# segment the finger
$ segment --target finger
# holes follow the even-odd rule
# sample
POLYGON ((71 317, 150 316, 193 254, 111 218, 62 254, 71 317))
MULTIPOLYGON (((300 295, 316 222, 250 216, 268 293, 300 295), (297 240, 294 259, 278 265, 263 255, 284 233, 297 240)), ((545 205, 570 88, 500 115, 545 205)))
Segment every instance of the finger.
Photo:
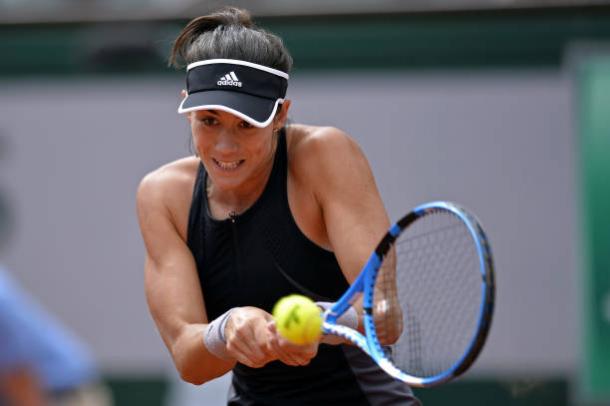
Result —
POLYGON ((286 345, 278 344, 280 350, 283 354, 287 354, 288 357, 299 365, 306 365, 316 356, 317 352, 317 348, 309 346, 295 346, 294 344, 290 344, 286 345))
POLYGON ((240 363, 248 366, 253 368, 258 367, 259 363, 253 356, 251 351, 247 345, 245 345, 243 341, 235 338, 227 342, 227 349, 230 355, 236 359, 240 363))
POLYGON ((267 324, 268 331, 275 336, 279 345, 286 350, 292 352, 302 352, 306 348, 310 345, 302 345, 294 344, 284 338, 277 330, 276 326, 274 322, 267 324))
POLYGON ((264 360, 254 358, 251 354, 239 351, 235 357, 236 361, 249 367, 254 368, 260 368, 266 365, 270 360, 268 359, 262 359, 264 360))
POLYGON ((270 350, 274 352, 277 356, 280 361, 288 365, 295 366, 300 365, 299 361, 288 352, 283 349, 278 341, 282 338, 278 333, 275 324, 275 323, 272 319, 267 325, 267 329, 269 336, 269 346, 270 350))
POLYGON ((299 360, 289 353, 284 350, 279 344, 276 337, 272 337, 269 342, 270 349, 277 357, 277 359, 286 364, 292 366, 298 366, 301 364, 299 360))
POLYGON ((253 344, 254 340, 248 337, 242 335, 237 337, 236 338, 233 343, 236 349, 249 359, 251 362, 258 363, 262 362, 266 358, 262 351, 253 344))
POLYGON ((313 357, 317 356, 318 342, 310 345, 300 345, 294 344, 287 340, 278 332, 274 321, 272 321, 266 325, 270 334, 273 334, 274 338, 273 342, 275 346, 274 349, 280 355, 282 362, 289 363, 283 360, 289 361, 291 366, 292 364, 303 365, 307 365, 313 357))
POLYGON ((286 350, 291 352, 298 353, 317 353, 317 350, 319 343, 317 342, 310 344, 304 344, 302 345, 293 343, 280 336, 279 335, 278 340, 279 344, 286 350))
POLYGON ((286 352, 290 353, 293 357, 298 358, 302 360, 302 362, 309 362, 312 358, 316 356, 318 351, 318 342, 308 345, 296 345, 285 340, 280 339, 279 342, 280 347, 286 352))
POLYGON ((227 346, 228 349, 235 351, 235 355, 239 355, 236 359, 248 366, 256 368, 264 365, 273 359, 270 356, 257 345, 257 341, 250 329, 246 327, 245 329, 240 329, 231 340, 228 341, 227 346))
POLYGON ((268 359, 270 354, 267 351, 267 344, 268 340, 266 332, 260 328, 260 324, 258 325, 254 323, 249 323, 246 327, 243 335, 243 339, 244 343, 250 350, 257 359, 268 359))
POLYGON ((243 364, 252 368, 257 368, 258 364, 254 363, 246 352, 243 351, 245 350, 236 345, 228 345, 227 348, 231 356, 239 363, 243 364))

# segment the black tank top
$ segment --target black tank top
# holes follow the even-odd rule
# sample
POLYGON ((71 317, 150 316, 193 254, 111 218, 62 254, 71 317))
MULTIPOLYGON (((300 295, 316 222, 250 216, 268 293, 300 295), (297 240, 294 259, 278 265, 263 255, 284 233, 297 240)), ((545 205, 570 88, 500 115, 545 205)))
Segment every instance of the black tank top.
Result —
MULTIPOLYGON (((224 220, 211 218, 206 191, 207 174, 202 164, 199 168, 189 216, 188 245, 195 259, 209 321, 215 319, 230 308, 244 306, 254 306, 271 313, 273 305, 282 297, 294 293, 304 294, 315 300, 336 301, 347 288, 348 284, 333 253, 323 249, 308 239, 296 225, 288 204, 287 183, 288 165, 286 135, 283 129, 278 138, 278 144, 271 173, 264 190, 255 203, 244 212, 224 220)), ((230 405, 369 405, 371 399, 365 392, 350 359, 360 351, 352 347, 347 354, 342 346, 320 345, 318 354, 307 366, 299 367, 288 366, 278 361, 272 362, 261 368, 251 368, 238 363, 234 369, 232 393, 229 400, 230 405)), ((366 367, 370 368, 373 363, 368 360, 366 367)))

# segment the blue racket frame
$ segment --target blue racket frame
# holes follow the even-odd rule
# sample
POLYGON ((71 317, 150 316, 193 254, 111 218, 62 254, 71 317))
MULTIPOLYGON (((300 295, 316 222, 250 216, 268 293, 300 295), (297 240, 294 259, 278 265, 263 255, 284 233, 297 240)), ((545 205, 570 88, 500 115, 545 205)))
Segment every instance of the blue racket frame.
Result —
POLYGON ((490 328, 494 305, 495 291, 494 272, 491 251, 486 235, 476 218, 455 203, 443 201, 435 201, 418 206, 391 227, 370 257, 356 280, 337 302, 324 313, 323 330, 324 334, 333 334, 344 338, 352 342, 372 357, 379 366, 390 375, 414 387, 430 387, 444 383, 462 374, 473 364, 483 347, 490 328), (457 216, 467 227, 474 241, 479 258, 480 272, 482 280, 481 287, 481 300, 476 328, 469 344, 460 359, 445 371, 430 377, 420 377, 411 375, 397 368, 387 356, 378 340, 374 323, 373 314, 374 285, 383 260, 402 231, 418 218, 434 211, 445 211, 457 216), (361 292, 363 296, 363 319, 365 335, 351 328, 337 324, 337 320, 353 303, 361 292))

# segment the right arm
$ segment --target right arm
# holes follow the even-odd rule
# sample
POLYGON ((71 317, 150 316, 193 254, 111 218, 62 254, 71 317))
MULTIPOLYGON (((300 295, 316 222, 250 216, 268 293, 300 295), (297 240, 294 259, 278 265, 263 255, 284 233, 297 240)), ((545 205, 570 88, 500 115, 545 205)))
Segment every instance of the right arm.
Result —
POLYGON ((253 307, 239 307, 232 309, 224 330, 228 360, 216 356, 205 347, 203 334, 209 322, 206 312, 195 261, 185 241, 185 231, 181 234, 176 219, 181 216, 177 214, 175 197, 181 193, 175 189, 176 179, 169 168, 149 174, 141 183, 137 195, 137 207, 140 226, 146 248, 145 275, 145 292, 152 317, 182 379, 193 384, 201 384, 224 374, 233 368, 236 362, 255 368, 261 367, 271 361, 278 359, 289 365, 306 365, 316 352, 318 347, 294 348, 278 337, 271 325, 273 324, 272 316, 263 310, 253 307))
POLYGON ((141 182, 137 196, 137 206, 140 225, 147 253, 145 264, 145 291, 149 308, 160 334, 172 357, 175 365, 183 380, 196 384, 201 384, 224 374, 233 368, 236 362, 255 368, 261 367, 271 361, 278 359, 289 365, 306 365, 317 352, 317 346, 294 347, 278 336, 274 330, 272 316, 263 310, 253 307, 239 307, 232 309, 224 330, 226 341, 226 352, 231 360, 217 357, 206 348, 203 337, 208 321, 195 262, 193 257, 180 232, 176 222, 176 210, 169 207, 176 202, 167 201, 180 193, 172 188, 176 181, 166 170, 151 173, 141 182))
POLYGON ((145 264, 145 291, 150 312, 164 341, 183 380, 196 384, 200 384, 222 375, 232 369, 235 362, 221 359, 208 352, 203 342, 202 332, 208 322, 195 263, 190 251, 178 231, 165 198, 168 194, 171 180, 161 173, 152 173, 145 178, 140 185, 137 195, 137 207, 140 226, 147 252, 145 264))

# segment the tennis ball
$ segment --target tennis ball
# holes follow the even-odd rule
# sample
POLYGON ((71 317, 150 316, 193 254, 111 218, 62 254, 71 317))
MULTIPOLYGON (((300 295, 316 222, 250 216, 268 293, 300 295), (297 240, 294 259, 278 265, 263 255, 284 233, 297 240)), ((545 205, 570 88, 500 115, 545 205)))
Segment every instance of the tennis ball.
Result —
POLYGON ((278 331, 285 339, 294 344, 301 345, 311 344, 317 341, 320 337, 322 333, 322 320, 320 308, 310 299, 302 295, 292 294, 279 300, 274 307, 272 312, 276 325, 278 331))

